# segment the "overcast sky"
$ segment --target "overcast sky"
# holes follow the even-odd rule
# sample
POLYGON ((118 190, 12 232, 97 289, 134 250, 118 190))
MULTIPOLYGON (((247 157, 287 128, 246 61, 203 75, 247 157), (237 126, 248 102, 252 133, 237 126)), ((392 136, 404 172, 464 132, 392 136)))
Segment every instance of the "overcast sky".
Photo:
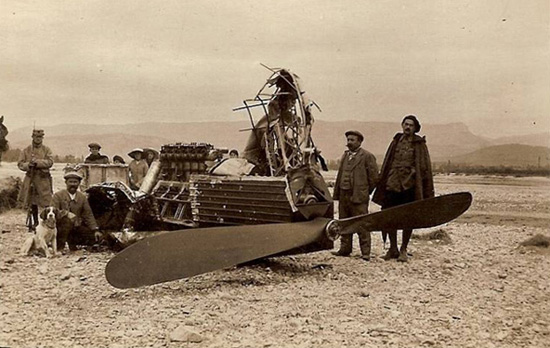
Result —
POLYGON ((245 120, 245 115, 230 111, 244 99, 254 96, 270 73, 259 64, 288 68, 299 75, 308 93, 324 110, 315 117, 324 120, 400 121, 405 114, 414 113, 425 123, 465 122, 475 134, 492 137, 550 131, 550 0, 418 1, 204 1, 92 1, 4 1, 0 3, 0 111, 12 129, 36 123, 37 127, 60 123, 122 123, 156 121, 163 122, 245 120))

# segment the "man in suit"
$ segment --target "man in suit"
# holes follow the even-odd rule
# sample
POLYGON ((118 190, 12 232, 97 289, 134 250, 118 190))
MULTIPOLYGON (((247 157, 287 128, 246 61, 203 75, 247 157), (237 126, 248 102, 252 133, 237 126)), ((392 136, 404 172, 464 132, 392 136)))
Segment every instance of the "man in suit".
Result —
MULTIPOLYGON (((369 195, 375 188, 378 178, 378 169, 375 156, 369 152, 361 148, 364 137, 359 131, 351 130, 345 133, 348 149, 344 154, 341 159, 334 190, 333 198, 339 201, 339 219, 368 214, 369 195)), ((365 261, 370 261, 371 241, 370 231, 358 230, 359 240, 362 257, 365 261)), ((349 256, 352 251, 353 234, 341 236, 341 242, 340 249, 332 254, 339 256, 349 256)))
POLYGON ((52 199, 52 206, 59 210, 59 215, 57 219, 57 250, 63 250, 67 242, 71 251, 77 250, 77 245, 92 245, 99 241, 102 237, 92 211, 88 202, 86 195, 78 190, 82 177, 78 172, 69 172, 64 175, 66 188, 55 193, 52 199))
MULTIPOLYGON (((425 138, 417 135, 422 127, 415 115, 406 115, 401 124, 403 132, 395 135, 388 149, 382 166, 381 177, 373 197, 373 201, 385 209, 423 199, 434 197, 434 189, 430 158, 425 138)), ((412 229, 405 229, 403 233, 401 249, 397 248, 397 230, 387 230, 382 232, 390 236, 390 248, 384 258, 385 260, 396 259, 401 262, 408 262, 407 248, 412 233, 412 229)))
POLYGON ((47 146, 43 145, 44 131, 36 129, 32 133, 32 144, 23 150, 20 154, 18 161, 18 168, 26 173, 22 187, 19 193, 18 200, 23 207, 29 210, 29 215, 27 221, 29 232, 34 232, 39 222, 38 217, 38 210, 49 205, 52 197, 52 179, 50 173, 50 169, 53 165, 52 151, 47 146))

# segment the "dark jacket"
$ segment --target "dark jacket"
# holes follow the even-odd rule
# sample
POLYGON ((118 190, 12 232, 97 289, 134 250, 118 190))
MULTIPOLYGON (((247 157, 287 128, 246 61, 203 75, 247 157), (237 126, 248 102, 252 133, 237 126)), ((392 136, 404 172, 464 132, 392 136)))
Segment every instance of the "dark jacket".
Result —
POLYGON ((75 201, 72 205, 70 204, 71 200, 68 190, 64 189, 54 193, 52 200, 52 206, 56 208, 60 211, 59 217, 60 219, 66 216, 70 212, 76 215, 75 226, 80 226, 83 221, 85 225, 92 230, 96 230, 98 227, 92 211, 89 204, 86 196, 84 193, 77 191, 76 194, 75 201))
MULTIPOLYGON (((370 194, 375 189, 378 178, 378 168, 375 156, 369 152, 361 148, 359 148, 350 178, 352 189, 352 193, 351 202, 359 204, 364 203, 368 203, 370 194)), ((336 201, 340 199, 340 184, 343 170, 344 162, 350 151, 345 151, 345 152, 341 159, 334 189, 333 197, 336 201)))
POLYGON ((110 162, 108 156, 99 154, 96 156, 95 157, 92 153, 85 158, 85 159, 84 163, 89 164, 110 164, 110 162))
MULTIPOLYGON (((413 139, 415 162, 415 200, 419 200, 434 197, 434 191, 433 178, 430 159, 425 137, 421 137, 415 134, 413 139)), ((386 193, 386 186, 391 165, 393 161, 397 144, 403 133, 397 133, 394 137, 386 153, 381 171, 381 175, 372 200, 376 203, 383 206, 385 201, 386 193)))

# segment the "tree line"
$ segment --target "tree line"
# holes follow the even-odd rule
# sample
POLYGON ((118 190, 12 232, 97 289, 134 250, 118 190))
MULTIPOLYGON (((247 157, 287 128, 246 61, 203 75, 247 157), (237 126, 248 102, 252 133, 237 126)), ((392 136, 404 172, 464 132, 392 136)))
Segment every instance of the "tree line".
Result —
MULTIPOLYGON (((450 161, 447 162, 432 162, 432 169, 435 174, 455 174, 476 175, 474 174, 483 175, 500 175, 523 176, 535 176, 550 177, 550 165, 544 166, 526 165, 528 166, 508 166, 504 165, 496 166, 471 165, 465 164, 451 163, 450 161)), ((328 160, 327 163, 329 170, 338 170, 339 166, 340 160, 328 160)), ((380 162, 378 166, 382 166, 380 162)))
MULTIPOLYGON (((63 156, 55 155, 54 154, 53 159, 55 163, 80 163, 84 162, 84 157, 82 156, 67 155, 63 156)), ((7 162, 17 162, 22 151, 21 149, 11 149, 5 152, 4 152, 3 156, 2 161, 7 162)))

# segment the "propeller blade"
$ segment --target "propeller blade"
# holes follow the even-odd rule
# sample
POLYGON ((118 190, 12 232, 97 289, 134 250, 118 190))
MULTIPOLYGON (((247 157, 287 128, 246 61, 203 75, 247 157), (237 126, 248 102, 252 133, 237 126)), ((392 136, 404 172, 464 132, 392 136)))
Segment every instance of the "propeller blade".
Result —
POLYGON ((326 218, 318 218, 307 222, 220 227, 189 229, 169 232, 147 238, 130 246, 122 251, 109 261, 106 267, 106 278, 111 285, 118 288, 131 288, 160 283, 185 278, 219 269, 230 267, 242 263, 275 254, 312 243, 317 240, 323 235, 325 227, 330 220, 326 218))
POLYGON ((336 222, 340 229, 339 234, 343 235, 357 232, 359 228, 369 231, 378 231, 388 229, 413 229, 433 227, 450 221, 456 218, 466 211, 470 207, 472 200, 472 195, 468 192, 463 192, 459 193, 454 193, 418 201, 386 209, 378 212, 340 220, 336 222))

